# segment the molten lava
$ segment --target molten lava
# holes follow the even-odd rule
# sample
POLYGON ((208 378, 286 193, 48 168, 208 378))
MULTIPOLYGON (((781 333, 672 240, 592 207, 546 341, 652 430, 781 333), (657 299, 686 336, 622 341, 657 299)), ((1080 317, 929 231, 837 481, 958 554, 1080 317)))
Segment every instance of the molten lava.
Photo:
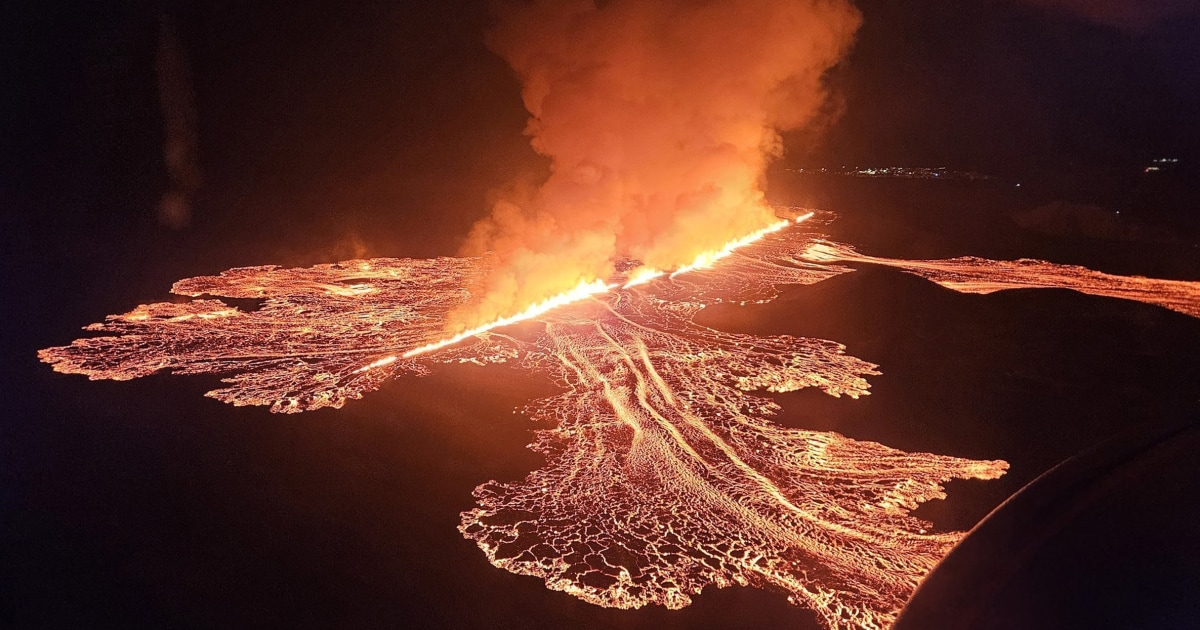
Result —
MULTIPOLYGON (((759 240, 768 234, 776 232, 788 226, 790 222, 786 220, 782 220, 748 235, 731 241, 715 251, 701 253, 695 260, 671 273, 672 278, 685 273, 699 269, 709 269, 718 261, 730 256, 734 251, 759 240)), ((812 212, 795 220, 799 222, 811 217, 812 212)))
POLYGON ((501 318, 474 328, 469 329, 458 334, 405 352, 402 357, 408 358, 434 351, 486 332, 495 328, 511 325, 523 321, 535 318, 557 308, 568 305, 609 290, 617 285, 608 285, 599 279, 591 281, 582 281, 573 289, 538 303, 515 315, 501 318))
POLYGON ((912 261, 870 256, 859 253, 847 245, 818 241, 803 253, 803 259, 815 262, 858 262, 893 267, 953 290, 965 293, 986 294, 1009 289, 1036 288, 1052 288, 1069 289, 1086 294, 1137 301, 1159 306, 1200 319, 1200 282, 1122 276, 1103 273, 1079 266, 1057 264, 1035 259, 1019 259, 1015 261, 997 261, 974 257, 962 257, 944 260, 920 260, 912 261))
MULTIPOLYGON (((517 314, 500 318, 466 330, 457 334, 405 352, 402 356, 408 358, 440 349, 497 328, 507 326, 538 317, 552 310, 616 288, 617 284, 607 284, 600 280, 581 281, 575 288, 537 303, 517 314)), ((778 231, 791 224, 791 220, 780 220, 767 227, 730 241, 717 250, 700 253, 693 262, 673 272, 671 277, 699 269, 711 268, 715 262, 727 257, 737 250, 760 240, 765 236, 778 231)), ((622 288, 630 288, 663 276, 665 272, 643 267, 633 272, 622 288)), ((391 363, 396 357, 389 357, 363 367, 359 371, 391 363)), ((811 212, 794 219, 797 224, 813 216, 811 212)), ((365 292, 364 285, 355 285, 356 289, 365 292)))
POLYGON ((779 406, 753 391, 784 392, 813 387, 833 396, 865 396, 877 366, 846 354, 839 343, 812 338, 732 334, 698 325, 693 317, 709 303, 770 301, 780 285, 816 283, 851 270, 837 261, 893 265, 958 290, 980 292, 1019 287, 1056 286, 1150 302, 1200 316, 1200 283, 1124 278, 1042 262, 965 259, 914 262, 868 257, 783 221, 672 273, 634 272, 621 284, 594 280, 514 316, 444 339, 446 314, 470 300, 468 289, 489 269, 486 258, 371 259, 297 269, 250 267, 177 282, 172 292, 194 298, 191 302, 147 304, 86 329, 108 334, 41 351, 40 357, 58 371, 120 381, 157 372, 226 374, 226 386, 207 395, 235 405, 270 405, 272 411, 290 413, 343 405, 398 374, 423 374, 440 362, 509 362, 558 382, 560 394, 531 403, 524 411, 540 425, 533 448, 546 455, 546 465, 517 482, 489 482, 476 488, 477 507, 463 514, 460 529, 500 568, 544 579, 548 587, 600 605, 633 608, 649 604, 683 607, 706 586, 750 585, 785 592, 791 602, 812 608, 829 628, 885 628, 921 579, 960 538, 960 533, 938 533, 908 512, 926 500, 944 498, 943 483, 954 478, 992 479, 1004 474, 1006 463, 906 452, 832 433, 785 428, 769 421, 779 406), (510 336, 497 329, 518 321, 539 322, 541 331, 532 338, 510 336), (207 296, 263 299, 262 308, 246 312, 207 296))

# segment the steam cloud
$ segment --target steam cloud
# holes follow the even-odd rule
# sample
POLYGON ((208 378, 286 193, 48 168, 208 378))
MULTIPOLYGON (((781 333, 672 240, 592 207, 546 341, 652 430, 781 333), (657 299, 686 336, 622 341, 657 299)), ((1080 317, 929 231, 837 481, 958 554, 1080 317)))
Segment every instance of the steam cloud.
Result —
POLYGON ((495 203, 490 216, 476 224, 463 251, 471 255, 492 251, 495 264, 469 309, 455 314, 452 325, 461 328, 513 313, 586 280, 609 277, 621 256, 667 271, 692 261, 696 255, 770 223, 775 217, 764 201, 762 179, 768 162, 783 152, 779 132, 804 127, 820 114, 826 95, 822 76, 846 54, 861 18, 848 0, 614 0, 537 0, 501 8, 497 25, 489 35, 488 45, 511 65, 522 82, 524 103, 531 115, 526 131, 535 150, 550 158, 550 176, 539 186, 513 184, 495 203))

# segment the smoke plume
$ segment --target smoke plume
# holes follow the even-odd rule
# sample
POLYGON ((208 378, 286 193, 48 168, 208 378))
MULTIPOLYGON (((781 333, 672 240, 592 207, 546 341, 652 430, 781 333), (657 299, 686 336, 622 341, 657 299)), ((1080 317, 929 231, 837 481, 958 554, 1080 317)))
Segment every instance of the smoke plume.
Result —
POLYGON ((771 223, 775 219, 763 196, 762 181, 767 164, 783 152, 779 132, 800 128, 815 120, 826 97, 822 76, 847 52, 861 17, 848 0, 614 0, 536 0, 503 7, 488 40, 489 47, 509 63, 522 82, 524 103, 531 115, 526 131, 535 150, 550 159, 550 175, 540 186, 512 185, 494 205, 490 216, 474 226, 464 253, 492 252, 495 264, 470 309, 454 318, 459 328, 516 312, 532 303, 613 272, 615 262, 626 256, 663 271, 691 262, 697 255, 771 223))

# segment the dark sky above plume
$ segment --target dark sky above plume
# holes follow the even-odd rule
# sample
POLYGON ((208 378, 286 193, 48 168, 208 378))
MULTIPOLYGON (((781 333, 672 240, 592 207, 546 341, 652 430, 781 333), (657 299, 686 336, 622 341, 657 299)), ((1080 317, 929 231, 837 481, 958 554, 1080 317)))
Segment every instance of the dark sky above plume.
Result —
MULTIPOLYGON (((194 194, 191 233, 227 235, 254 229, 296 230, 295 252, 267 252, 263 255, 341 255, 388 246, 417 255, 454 252, 474 222, 489 211, 489 192, 547 163, 529 149, 518 80, 483 41, 491 19, 485 2, 394 2, 39 4, 6 19, 4 101, 0 114, 5 152, 0 180, 7 222, 57 221, 119 231, 123 225, 151 221, 170 180, 162 163, 163 128, 154 68, 161 13, 171 12, 193 76, 203 187, 194 194)), ((1158 156, 1195 156, 1200 86, 1200 13, 1191 2, 1076 2, 1061 0, 916 1, 858 0, 863 19, 854 49, 830 78, 842 116, 819 134, 791 133, 782 165, 940 165, 1023 177, 1079 164, 1134 165, 1158 156)))
POLYGON ((1195 10, 1195 0, 1020 0, 1032 6, 1039 7, 1052 12, 1059 12, 1123 29, 1138 31, 1154 26, 1169 18, 1195 10))
POLYGON ((842 75, 847 114, 815 155, 858 163, 936 163, 1018 174, 1070 163, 1112 164, 1149 159, 1151 154, 1193 153, 1198 139, 1194 113, 1200 105, 1200 10, 1181 5, 1166 18, 1155 21, 1159 4, 1132 2, 1089 3, 1052 1, 960 3, 942 0, 905 3, 865 0, 858 3, 865 16, 858 45, 842 75), (1096 13, 1068 10, 1076 6, 1108 6, 1130 19, 1119 27, 1096 19, 1096 13))

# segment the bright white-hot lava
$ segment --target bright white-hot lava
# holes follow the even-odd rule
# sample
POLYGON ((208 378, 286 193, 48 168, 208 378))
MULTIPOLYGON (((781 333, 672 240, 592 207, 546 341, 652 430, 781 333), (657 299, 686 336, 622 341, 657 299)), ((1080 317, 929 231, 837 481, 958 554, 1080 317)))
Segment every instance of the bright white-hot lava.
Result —
POLYGON ((372 362, 358 369, 353 373, 360 373, 372 369, 385 366, 395 362, 399 358, 395 355, 391 355, 372 362))
MULTIPOLYGON (((488 331, 535 318, 557 308, 583 300, 616 288, 617 284, 608 284, 601 280, 581 281, 575 288, 544 300, 514 315, 503 317, 466 330, 449 337, 407 351, 401 356, 408 358, 443 348, 488 331)), ((671 277, 699 269, 711 268, 715 262, 729 256, 734 252, 790 225, 793 221, 781 220, 771 225, 729 242, 720 249, 698 255, 695 261, 673 272, 671 277)), ((644 267, 635 270, 622 288, 629 288, 648 282, 666 273, 644 267)), ((389 357, 364 366, 361 371, 390 363, 395 357, 389 357)), ((793 220, 798 223, 814 216, 811 212, 793 220)), ((361 293, 362 285, 354 285, 361 293)))
POLYGON ((235 405, 266 405, 283 414, 340 406, 399 374, 421 375, 444 362, 506 362, 559 384, 560 394, 531 403, 525 411, 539 426, 533 446, 547 461, 521 481, 491 481, 476 488, 477 507, 463 514, 460 529, 499 568, 544 579, 547 586, 603 606, 634 608, 652 603, 678 609, 707 586, 751 585, 787 593, 791 602, 813 609, 828 628, 886 628, 923 577, 961 537, 957 532, 937 532, 908 512, 924 501, 945 497, 943 483, 954 478, 994 479, 1005 471, 1006 463, 902 451, 832 433, 782 427, 770 420, 779 405, 757 393, 815 388, 831 396, 865 396, 877 366, 852 356, 837 342, 802 337, 737 335, 699 325, 693 318, 706 304, 770 300, 780 285, 815 283, 851 271, 839 261, 893 265, 967 292, 1052 285, 1153 303, 1200 316, 1200 283, 1119 277, 1036 261, 902 261, 864 256, 797 227, 773 227, 750 242, 736 242, 706 267, 624 289, 599 281, 581 283, 574 291, 484 328, 437 342, 448 313, 472 298, 468 290, 488 268, 484 260, 466 258, 358 260, 306 268, 251 267, 179 281, 172 291, 193 301, 151 303, 87 328, 104 334, 39 352, 58 371, 120 381, 159 372, 224 374, 226 386, 207 395, 235 405), (496 328, 523 319, 541 324, 533 338, 502 335, 496 328), (263 299, 262 307, 248 312, 202 296, 263 299))
POLYGON ((574 289, 552 297, 530 307, 515 315, 504 317, 435 342, 405 352, 402 356, 408 358, 440 349, 490 330, 535 318, 552 310, 590 297, 607 291, 617 286, 608 284, 601 280, 581 281, 574 289))
MULTIPOLYGON (((781 220, 769 226, 745 236, 731 241, 717 250, 700 254, 693 262, 683 266, 671 273, 671 278, 694 270, 711 268, 716 262, 730 256, 734 251, 759 240, 767 235, 778 231, 788 226, 792 222, 785 220, 781 220)), ((813 215, 809 214, 804 217, 796 219, 796 223, 813 215)))
POLYGON ((791 220, 780 220, 764 228, 728 242, 720 248, 699 254, 693 261, 671 272, 666 272, 648 267, 641 267, 634 270, 622 288, 630 288, 641 285, 666 275, 672 278, 695 270, 711 268, 715 263, 729 256, 739 249, 756 242, 768 235, 783 229, 794 223, 800 223, 812 217, 814 213, 810 212, 791 220))
POLYGON ((623 286, 626 289, 641 285, 654 280, 660 277, 667 275, 666 272, 647 267, 640 267, 632 272, 629 278, 623 286))

